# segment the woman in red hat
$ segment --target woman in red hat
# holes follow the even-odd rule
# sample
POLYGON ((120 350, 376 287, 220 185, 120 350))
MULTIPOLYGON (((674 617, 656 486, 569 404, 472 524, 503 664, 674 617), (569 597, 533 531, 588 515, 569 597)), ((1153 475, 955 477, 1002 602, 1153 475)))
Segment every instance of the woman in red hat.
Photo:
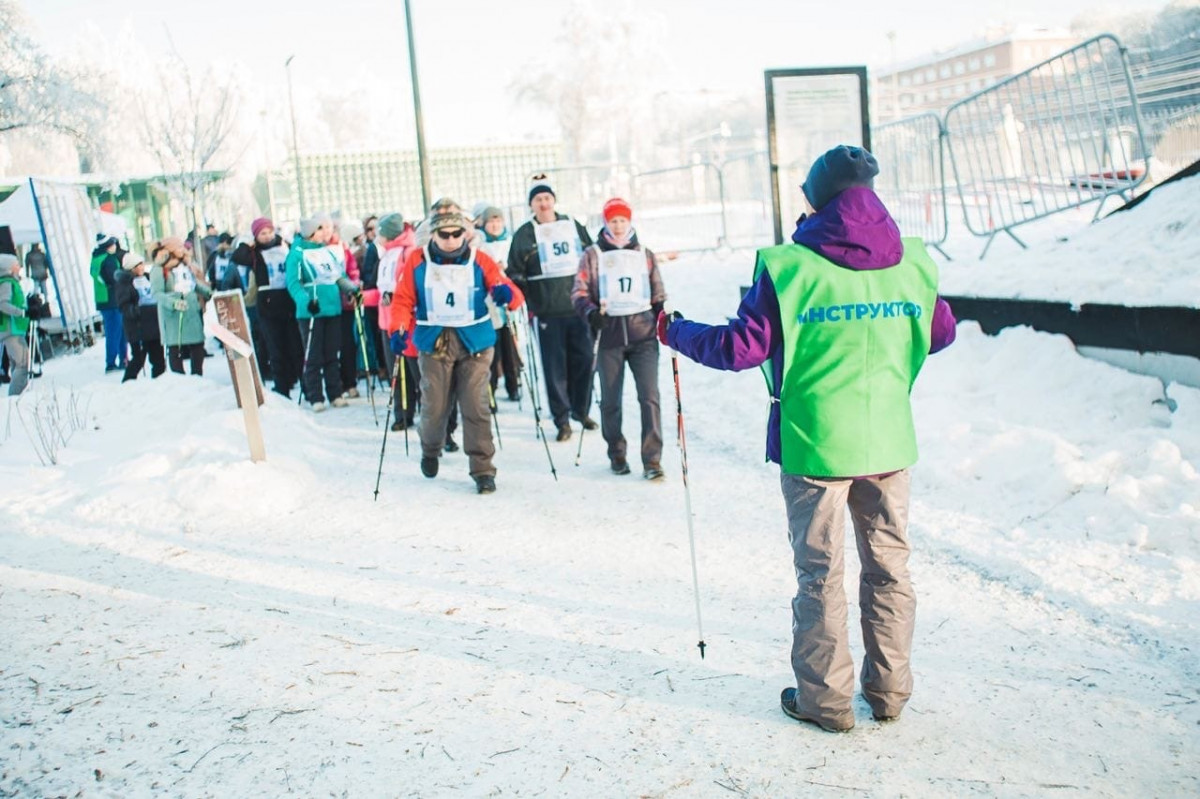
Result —
POLYGON ((656 336, 656 318, 667 298, 654 253, 642 246, 632 225, 632 209, 624 199, 612 198, 603 207, 604 224, 594 245, 586 249, 576 276, 572 296, 574 308, 588 323, 599 340, 597 366, 601 379, 601 431, 607 443, 611 469, 617 476, 631 473, 626 456, 626 441, 622 433, 622 392, 625 364, 632 370, 641 414, 641 456, 644 479, 657 480, 664 478, 660 462, 663 441, 658 384, 659 343, 656 336))

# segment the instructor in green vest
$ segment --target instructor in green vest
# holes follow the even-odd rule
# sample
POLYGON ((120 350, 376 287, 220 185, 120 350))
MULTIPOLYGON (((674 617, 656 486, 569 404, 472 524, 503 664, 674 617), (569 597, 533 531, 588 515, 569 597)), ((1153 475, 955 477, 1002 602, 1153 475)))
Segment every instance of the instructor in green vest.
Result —
POLYGON ((29 325, 29 315, 26 295, 21 284, 21 262, 16 256, 9 254, 0 254, 0 346, 9 358, 11 378, 8 396, 20 395, 27 385, 29 354, 27 340, 29 325))
POLYGON ((865 655, 860 675, 862 692, 877 722, 897 720, 912 692, 910 659, 916 604, 908 569, 909 469, 918 459, 909 393, 927 355, 953 343, 956 323, 949 307, 937 294, 938 270, 919 239, 905 238, 872 187, 879 170, 875 157, 862 148, 842 145, 818 157, 802 186, 808 212, 800 217, 790 243, 758 251, 754 283, 730 324, 712 326, 660 313, 659 338, 667 346, 707 366, 734 371, 762 366, 772 401, 768 425, 766 458, 779 464, 798 588, 793 604, 792 666, 797 684, 782 691, 781 704, 785 714, 835 733, 853 729, 854 666, 849 651, 843 570, 845 512, 848 507, 862 567, 859 594, 865 655))

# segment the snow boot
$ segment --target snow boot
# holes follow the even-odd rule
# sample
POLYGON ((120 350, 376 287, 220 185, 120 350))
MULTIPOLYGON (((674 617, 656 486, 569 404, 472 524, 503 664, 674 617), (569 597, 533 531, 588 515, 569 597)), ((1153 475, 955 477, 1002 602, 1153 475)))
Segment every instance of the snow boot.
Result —
POLYGON ((623 458, 613 458, 611 461, 611 471, 616 475, 625 475, 630 474, 631 471, 627 461, 623 458))
POLYGON ((340 396, 331 400, 331 405, 336 408, 347 407, 349 403, 345 396, 340 396))
POLYGON ((558 426, 557 430, 556 441, 561 442, 569 440, 572 435, 572 430, 569 424, 563 424, 558 426))
POLYGON ((487 494, 494 493, 496 489, 494 477, 487 475, 481 475, 474 478, 476 485, 477 493, 482 494, 487 494))
POLYGON ((438 474, 439 460, 436 456, 422 456, 420 463, 420 468, 423 475, 428 478, 434 478, 438 474))
POLYGON ((316 413, 320 413, 325 411, 327 406, 324 402, 319 401, 312 404, 312 412, 316 413))
POLYGON ((451 435, 447 435, 444 447, 445 452, 452 453, 459 451, 460 448, 451 435))
POLYGON ((656 481, 664 479, 665 475, 658 463, 650 463, 645 466, 643 474, 643 479, 651 481, 656 481))
POLYGON ((851 713, 835 719, 811 717, 804 715, 796 708, 795 701, 797 689, 793 687, 783 689, 781 696, 781 706, 785 714, 796 720, 813 724, 828 732, 837 733, 849 732, 854 726, 854 720, 851 713))
POLYGON ((580 422, 584 430, 591 431, 599 429, 599 425, 589 416, 586 415, 582 417, 575 416, 571 417, 580 422))

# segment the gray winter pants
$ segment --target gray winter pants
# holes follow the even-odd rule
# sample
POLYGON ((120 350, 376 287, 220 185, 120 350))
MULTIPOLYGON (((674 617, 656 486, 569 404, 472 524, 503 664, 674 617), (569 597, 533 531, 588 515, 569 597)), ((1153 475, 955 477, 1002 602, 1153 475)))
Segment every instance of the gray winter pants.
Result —
POLYGON ((859 601, 865 654, 861 673, 862 693, 876 716, 898 716, 912 693, 910 658, 916 603, 907 565, 910 550, 907 535, 910 476, 907 469, 886 476, 851 479, 826 479, 780 474, 799 589, 793 601, 793 633, 792 662, 797 682, 796 708, 807 716, 833 722, 853 719, 851 703, 854 686, 854 670, 848 646, 847 603, 844 588, 844 510, 849 505, 861 567, 859 601))
POLYGON ((8 335, 3 340, 2 345, 7 353, 10 364, 10 377, 9 396, 15 396, 21 394, 28 382, 28 375, 29 349, 23 335, 8 335))
POLYGON ((492 462, 495 450, 491 429, 491 419, 488 400, 488 383, 493 352, 491 347, 473 355, 465 349, 457 332, 447 328, 439 337, 433 353, 421 352, 419 358, 421 377, 421 403, 420 436, 423 456, 440 458, 446 438, 447 419, 456 399, 450 395, 455 391, 462 418, 463 449, 469 459, 469 472, 472 477, 497 474, 492 462))
POLYGON ((622 392, 626 361, 632 371, 641 414, 641 459, 644 466, 659 465, 663 446, 658 381, 659 349, 657 338, 631 345, 605 348, 600 348, 598 369, 601 381, 601 427, 603 436, 608 445, 608 458, 626 458, 626 441, 622 433, 622 392))

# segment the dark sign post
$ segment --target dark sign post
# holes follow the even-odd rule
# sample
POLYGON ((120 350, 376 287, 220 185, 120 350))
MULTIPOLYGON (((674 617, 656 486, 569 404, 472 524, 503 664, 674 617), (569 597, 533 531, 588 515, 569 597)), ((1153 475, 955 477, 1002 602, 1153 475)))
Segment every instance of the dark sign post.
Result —
POLYGON ((242 293, 238 290, 215 292, 212 297, 217 322, 209 331, 224 344, 238 405, 243 411, 251 459, 256 462, 265 460, 265 448, 258 408, 264 401, 263 390, 251 341, 250 328, 242 293))
POLYGON ((824 152, 840 144, 855 145, 870 150, 870 132, 866 66, 769 70, 765 72, 768 143, 776 245, 784 242, 784 219, 790 224, 804 211, 804 199, 800 188, 813 161, 824 152))

